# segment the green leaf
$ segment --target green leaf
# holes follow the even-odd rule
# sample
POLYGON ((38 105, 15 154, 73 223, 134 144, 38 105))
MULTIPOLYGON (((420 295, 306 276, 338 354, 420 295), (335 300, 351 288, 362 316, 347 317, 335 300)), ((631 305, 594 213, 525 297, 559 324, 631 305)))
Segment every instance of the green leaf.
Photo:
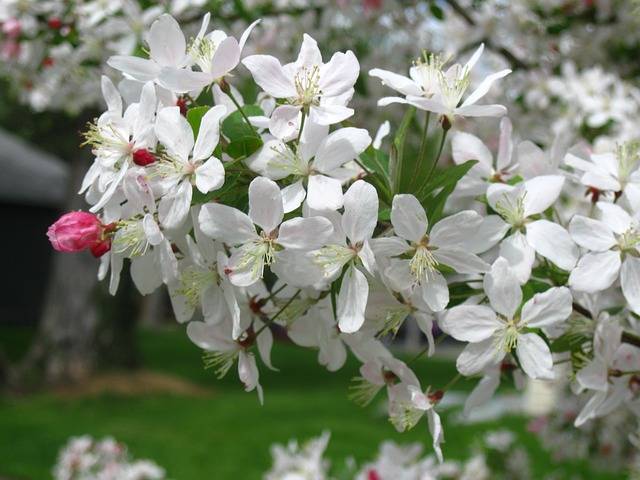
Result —
POLYGON ((430 10, 432 15, 439 20, 443 20, 445 15, 444 16, 444 12, 441 7, 434 3, 433 2, 430 6, 430 10))
POLYGON ((423 203, 427 215, 430 228, 441 219, 443 215, 443 212, 446 201, 455 188, 455 184, 444 187, 438 194, 423 203))
POLYGON ((441 188, 453 186, 454 188, 458 183, 478 161, 476 160, 468 160, 467 162, 444 169, 435 175, 432 180, 423 185, 417 193, 416 196, 421 203, 424 203, 425 199, 433 192, 441 188))
POLYGON ((394 166, 392 173, 391 171, 392 191, 394 193, 402 193, 401 186, 403 182, 403 176, 405 175, 406 165, 404 150, 407 132, 416 111, 415 107, 411 106, 407 111, 404 116, 393 142, 392 155, 394 166))
POLYGON ((235 159, 248 157, 258 150, 263 144, 262 139, 258 136, 244 136, 235 140, 231 141, 227 147, 226 152, 228 155, 235 159))
POLYGON ((390 188, 389 161, 390 161, 389 157, 385 152, 376 149, 371 146, 369 146, 360 156, 361 163, 366 166, 369 171, 377 173, 383 178, 390 188))
MULTIPOLYGON (((226 149, 226 153, 233 158, 245 158, 249 156, 259 149, 263 143, 261 138, 253 127, 247 124, 240 111, 235 111, 226 118, 222 123, 222 134, 230 141, 226 149)), ((243 107, 243 110, 247 116, 255 116, 264 114, 258 106, 248 105, 243 107)))
MULTIPOLYGON (((222 123, 222 132, 229 140, 231 142, 239 138, 247 136, 258 136, 254 128, 247 124, 240 111, 235 111, 228 116, 222 123)), ((242 110, 248 117, 253 116, 263 115, 262 111, 258 106, 250 105, 245 105, 242 110)))
POLYGON ((194 138, 198 134, 203 116, 205 115, 210 108, 209 106, 200 106, 198 107, 190 108, 187 112, 186 118, 192 129, 194 134, 194 138))

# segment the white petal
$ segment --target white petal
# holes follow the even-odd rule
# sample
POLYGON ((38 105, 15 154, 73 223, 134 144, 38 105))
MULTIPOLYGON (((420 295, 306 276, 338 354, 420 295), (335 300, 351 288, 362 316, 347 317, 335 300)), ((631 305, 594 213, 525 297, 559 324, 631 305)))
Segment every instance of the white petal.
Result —
POLYGON ((140 294, 145 295, 150 294, 160 286, 162 285, 162 278, 158 266, 156 265, 154 256, 150 251, 149 253, 131 259, 131 276, 134 283, 140 294))
POLYGON ((559 175, 546 175, 533 178, 524 182, 524 186, 526 193, 524 200, 524 216, 526 217, 543 212, 553 204, 559 196, 564 184, 564 177, 559 175))
POLYGON ((384 275, 388 282, 390 287, 394 290, 400 292, 410 288, 416 282, 410 271, 409 260, 404 260, 392 259, 388 266, 384 271, 384 275))
POLYGON ((487 403, 492 397, 500 385, 500 372, 499 368, 493 368, 485 375, 481 379, 473 390, 466 399, 464 407, 464 415, 468 416, 474 408, 487 403))
POLYGON ((526 333, 528 334, 518 335, 518 342, 516 348, 516 352, 521 366, 524 371, 530 378, 537 379, 550 379, 554 378, 552 356, 548 346, 539 336, 533 333, 526 333))
POLYGON ((608 367, 601 358, 596 357, 587 364, 587 365, 577 372, 576 379, 580 386, 585 389, 605 391, 608 389, 608 367))
POLYGON ((342 122, 350 117, 354 114, 354 110, 350 108, 340 105, 322 104, 318 106, 312 106, 310 110, 309 121, 322 125, 331 125, 342 122))
POLYGON ((107 64, 113 68, 122 72, 128 77, 140 82, 153 81, 160 75, 160 68, 154 61, 147 59, 137 57, 116 55, 109 58, 107 64))
POLYGON ((477 343, 469 343, 459 355, 456 362, 456 366, 459 372, 466 376, 474 375, 482 371, 488 366, 497 364, 504 358, 505 354, 504 350, 498 347, 495 342, 493 337, 492 337, 477 343))
POLYGON ((483 221, 483 218, 476 211, 466 210, 445 218, 441 220, 432 227, 430 234, 430 242, 438 247, 449 248, 464 247, 476 233, 483 221))
POLYGON ((186 41, 178 23, 174 18, 167 14, 163 14, 152 24, 148 34, 147 41, 149 48, 150 57, 161 66, 181 66, 185 59, 186 51, 186 41))
POLYGON ((273 181, 265 177, 258 177, 253 180, 249 186, 249 216, 253 222, 259 226, 267 233, 272 232, 282 221, 284 213, 283 208, 282 197, 278 185, 273 181))
POLYGON ((422 92, 419 86, 410 78, 385 70, 376 68, 369 71, 370 76, 379 78, 382 82, 382 84, 387 86, 405 95, 411 95, 420 96, 422 92))
POLYGON ((522 292, 518 281, 510 267, 506 259, 499 257, 493 264, 490 272, 484 277, 483 286, 486 293, 494 310, 509 319, 512 319, 522 300, 522 292))
POLYGON ((326 218, 317 216, 308 218, 296 218, 283 222, 280 227, 277 243, 286 248, 309 250, 317 249, 327 244, 333 233, 333 227, 331 222, 326 218))
POLYGON ((307 193, 307 204, 314 210, 322 211, 325 210, 336 210, 342 207, 344 202, 342 190, 342 185, 339 180, 322 175, 311 175, 308 180, 307 193))
POLYGON ((462 108, 475 104, 479 99, 486 95, 495 81, 502 78, 511 73, 511 69, 504 69, 506 70, 499 71, 489 75, 483 79, 483 80, 478 86, 467 98, 462 104, 462 108))
POLYGON ((301 109, 299 106, 291 105, 279 105, 273 112, 269 121, 269 130, 272 135, 277 138, 286 141, 293 140, 297 135, 300 126, 301 116, 301 109))
POLYGON ((470 160, 478 160, 484 167, 482 171, 488 173, 493 167, 493 157, 491 153, 484 143, 477 137, 471 134, 463 132, 455 132, 452 141, 452 155, 455 163, 460 164, 470 160))
POLYGON ((218 45, 211 61, 212 66, 210 74, 211 73, 212 78, 216 80, 223 77, 236 67, 240 60, 240 48, 237 40, 233 37, 227 37, 218 45))
POLYGON ((179 107, 165 107, 160 110, 157 117, 155 128, 156 134, 159 140, 166 148, 168 152, 179 160, 186 162, 194 145, 194 138, 192 129, 186 119, 181 115, 179 107))
POLYGON ((414 242, 419 242, 427 232, 428 222, 424 208, 413 195, 407 194, 399 194, 394 196, 392 203, 392 209, 390 215, 391 222, 397 235, 407 240, 414 242))
POLYGON ((122 99, 117 89, 113 83, 108 77, 103 75, 101 78, 101 88, 103 96, 107 105, 108 110, 114 112, 118 114, 122 114, 122 99))
POLYGON ((165 196, 160 200, 158 208, 158 217, 161 223, 165 228, 172 229, 179 228, 187 217, 191 205, 192 193, 192 185, 187 181, 182 181, 176 189, 170 194, 165 196))
POLYGON ((535 249, 537 253, 548 259, 562 269, 569 271, 574 267, 578 259, 579 253, 577 245, 574 243, 569 234, 562 226, 547 220, 539 220, 532 223, 528 224, 526 234, 527 242, 535 249))
POLYGON ((459 273, 468 274, 486 272, 490 269, 490 265, 476 255, 460 249, 439 248, 432 253, 439 263, 449 266, 459 273))
POLYGON ((598 202, 597 207, 600 213, 601 219, 607 225, 617 234, 622 234, 629 229, 633 222, 631 216, 622 208, 618 205, 605 202, 598 202))
POLYGON ((507 260, 513 272, 520 284, 524 284, 529 280, 535 259, 535 251, 528 243, 524 234, 517 231, 505 239, 500 243, 499 255, 507 260))
POLYGON ((344 196, 344 213, 342 217, 342 226, 343 230, 352 243, 355 243, 372 237, 377 222, 378 214, 378 197, 375 188, 362 180, 358 180, 348 189, 344 196))
POLYGON ((605 251, 610 249, 616 242, 615 236, 610 228, 603 222, 580 215, 575 215, 572 219, 569 226, 569 231, 572 238, 576 243, 582 247, 592 251, 605 251))
POLYGON ((500 123, 500 134, 498 151, 496 161, 496 169, 500 171, 504 170, 510 165, 513 153, 512 130, 512 124, 508 117, 503 117, 500 123))
POLYGON ((623 295, 629 304, 630 309, 636 314, 640 314, 640 259, 631 256, 627 256, 622 265, 620 273, 620 277, 623 295))
POLYGON ((221 161, 214 157, 211 158, 195 169, 195 182, 196 186, 200 192, 207 193, 219 189, 224 184, 225 176, 225 171, 221 161))
POLYGON ((367 130, 349 127, 338 129, 326 137, 319 146, 314 159, 313 166, 319 171, 323 173, 328 173, 344 164, 357 158, 372 142, 367 130))
POLYGON ((253 55, 247 57, 242 60, 243 65, 249 69, 256 83, 266 92, 270 95, 276 98, 287 98, 296 96, 296 91, 293 79, 288 77, 284 71, 279 61, 274 57, 266 55, 253 55))
POLYGON ((497 318, 495 313, 491 308, 481 305, 459 305, 448 310, 440 317, 439 324, 442 330, 456 339, 462 341, 475 342, 479 342, 492 336, 495 331, 501 327, 501 323, 497 318))
POLYGON ((248 242, 257 238, 257 234, 250 218, 245 214, 239 210, 225 205, 214 203, 208 203, 202 206, 198 219, 202 232, 211 237, 223 241, 232 245, 244 243, 248 242))
POLYGON ((346 53, 336 52, 329 61, 320 67, 320 75, 319 86, 323 94, 327 96, 338 96, 351 89, 354 85, 359 75, 360 67, 357 59, 353 52, 347 51, 346 53))
POLYGON ((364 274, 352 266, 346 272, 343 278, 341 287, 337 301, 337 314, 340 331, 347 333, 352 333, 358 331, 364 322, 365 318, 365 312, 369 289, 368 283, 364 274))
POLYGON ((301 180, 296 182, 283 188, 281 192, 283 200, 283 208, 285 214, 293 211, 297 209, 301 205, 305 198, 306 192, 304 188, 301 180))
POLYGON ((295 67, 299 69, 304 68, 310 69, 322 64, 322 55, 315 39, 306 33, 303 35, 303 39, 298 56, 295 63, 295 67))
POLYGON ((588 253, 581 258, 570 274, 568 283, 575 290, 589 293, 593 293, 607 289, 615 282, 619 275, 621 265, 620 252, 606 251, 604 252, 588 253))
POLYGON ((456 115, 474 117, 499 117, 503 116, 507 114, 507 109, 503 105, 495 104, 488 105, 468 105, 456 108, 455 113, 456 115))
POLYGON ((573 299, 570 291, 565 287, 555 287, 544 292, 536 294, 528 301, 523 305, 521 316, 522 321, 528 326, 534 328, 539 328, 546 327, 565 320, 569 317, 572 311, 572 303, 573 299))
POLYGON ((199 71, 193 71, 188 69, 169 67, 165 67, 158 73, 158 83, 165 88, 176 93, 185 93, 193 91, 198 91, 210 84, 213 80, 208 73, 199 71))
POLYGON ((419 286, 422 299, 429 307, 434 312, 439 312, 445 309, 449 301, 449 291, 446 281, 441 273, 436 271, 429 273, 427 280, 423 280, 419 286))
POLYGON ((197 138, 193 150, 193 160, 203 160, 211 156, 218 143, 219 138, 220 122, 227 112, 227 108, 223 105, 217 105, 208 110, 202 118, 197 138))

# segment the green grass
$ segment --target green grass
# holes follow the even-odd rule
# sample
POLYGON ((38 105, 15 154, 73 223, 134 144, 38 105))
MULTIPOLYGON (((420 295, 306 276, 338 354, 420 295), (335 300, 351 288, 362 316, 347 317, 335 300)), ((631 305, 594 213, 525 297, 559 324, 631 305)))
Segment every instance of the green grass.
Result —
MULTIPOLYGON (((422 442, 428 452, 430 443, 426 422, 422 422, 411 432, 398 434, 382 415, 380 403, 361 410, 345 398, 349 379, 357 372, 357 363, 349 362, 339 373, 328 373, 316 364, 315 353, 279 344, 274 349, 273 362, 281 372, 261 371, 261 380, 265 390, 265 406, 259 407, 256 394, 243 392, 233 369, 223 381, 216 380, 209 371, 203 370, 199 350, 189 343, 182 331, 143 333, 140 338, 145 368, 173 374, 211 388, 213 395, 189 397, 165 394, 130 397, 110 395, 72 399, 65 399, 48 394, 39 394, 27 397, 0 399, 0 475, 37 480, 48 478, 58 450, 71 435, 90 434, 97 437, 111 435, 127 444, 135 457, 153 459, 165 468, 173 480, 232 479, 258 479, 270 465, 269 446, 274 442, 284 442, 293 437, 305 439, 327 429, 333 432, 327 455, 338 466, 350 454, 360 461, 373 457, 381 440, 390 439, 403 443, 422 442)), ((468 426, 445 422, 445 458, 465 458, 470 453, 472 446, 488 429, 506 427, 518 432, 520 444, 526 446, 532 457, 535 479, 557 469, 564 473, 558 478, 568 478, 570 473, 593 479, 620 478, 590 473, 584 464, 553 465, 534 437, 526 433, 525 420, 513 417, 487 424, 468 426)), ((451 362, 430 360, 415 365, 419 378, 442 387, 456 372, 451 362)), ((28 342, 28 334, 2 331, 0 341, 9 346, 11 358, 16 358, 28 342)), ((468 389, 473 385, 461 381, 455 388, 468 389)))

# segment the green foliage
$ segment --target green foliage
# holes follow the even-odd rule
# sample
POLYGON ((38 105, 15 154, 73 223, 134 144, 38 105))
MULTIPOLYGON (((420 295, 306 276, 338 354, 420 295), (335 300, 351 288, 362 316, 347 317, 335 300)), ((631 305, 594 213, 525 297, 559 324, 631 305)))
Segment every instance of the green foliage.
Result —
MULTIPOLYGON (((226 118, 222 123, 222 133, 228 140, 228 145, 225 152, 231 157, 235 159, 246 158, 257 151, 263 144, 262 140, 253 127, 248 124, 240 111, 235 111, 226 118)), ((254 116, 263 115, 262 111, 258 106, 252 105, 245 105, 242 110, 246 116, 254 116)))
POLYGON ((211 107, 205 106, 200 106, 198 107, 190 108, 187 112, 186 118, 192 129, 195 137, 198 134, 203 116, 204 116, 211 107))

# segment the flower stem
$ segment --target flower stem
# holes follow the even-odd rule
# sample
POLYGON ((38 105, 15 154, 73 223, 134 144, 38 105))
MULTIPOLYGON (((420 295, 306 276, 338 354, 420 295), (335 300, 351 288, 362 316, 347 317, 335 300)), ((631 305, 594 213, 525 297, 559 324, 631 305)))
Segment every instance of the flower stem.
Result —
POLYGON ((265 323, 256 333, 256 337, 264 330, 272 324, 293 302, 297 298, 301 292, 300 288, 287 302, 274 316, 269 319, 265 323))

